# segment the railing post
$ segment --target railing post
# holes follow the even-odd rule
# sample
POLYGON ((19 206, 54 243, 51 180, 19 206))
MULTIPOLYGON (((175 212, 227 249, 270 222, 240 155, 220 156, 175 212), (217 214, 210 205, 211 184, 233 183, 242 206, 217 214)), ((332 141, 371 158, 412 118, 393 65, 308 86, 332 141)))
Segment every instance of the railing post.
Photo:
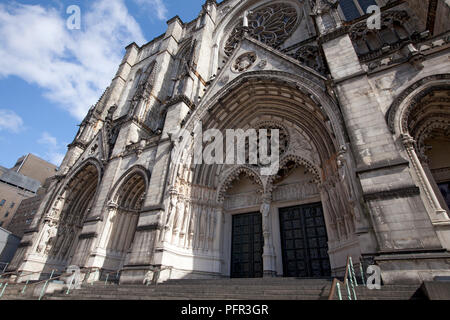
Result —
POLYGON ((25 285, 22 290, 21 292, 22 296, 24 294, 26 289, 29 282, 29 279, 27 279, 25 285))
MULTIPOLYGON (((350 279, 350 283, 352 290, 354 298, 354 300, 357 300, 355 289, 355 288, 352 275, 351 274, 351 269, 350 271, 350 276, 349 274, 350 279)), ((350 292, 349 293, 350 295, 350 292)))
POLYGON ((346 281, 345 284, 347 290, 348 300, 352 300, 350 290, 348 283, 348 281, 346 281))
POLYGON ((340 283, 338 282, 337 281, 336 285, 338 293, 339 300, 342 300, 342 296, 341 292, 340 283))
POLYGON ((6 284, 4 285, 2 290, 0 294, 0 299, 1 299, 8 285, 8 283, 4 283, 6 284))
POLYGON ((50 277, 45 283, 42 289, 38 300, 41 300, 44 295, 45 295, 45 291, 48 283, 52 278, 55 270, 53 268, 50 276, 50 277))
POLYGON ((109 272, 106 277, 105 283, 105 287, 107 285, 109 276, 109 272))
POLYGON ((353 278, 355 286, 357 287, 358 285, 356 278, 355 272, 351 256, 349 260, 350 262, 350 266, 351 274, 353 278))
POLYGON ((366 284, 365 285, 364 271, 361 261, 360 263, 360 270, 362 281, 362 285, 365 286, 366 284))
POLYGON ((67 295, 70 293, 70 289, 75 279, 75 277, 71 277, 70 283, 68 284, 68 288, 66 292, 66 296, 67 295))

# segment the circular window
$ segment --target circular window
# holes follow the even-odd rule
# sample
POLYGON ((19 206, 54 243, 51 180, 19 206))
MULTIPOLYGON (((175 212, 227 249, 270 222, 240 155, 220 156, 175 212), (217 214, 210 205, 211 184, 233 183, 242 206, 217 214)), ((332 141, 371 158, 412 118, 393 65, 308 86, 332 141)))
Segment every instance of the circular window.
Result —
POLYGON ((248 28, 243 27, 243 19, 240 19, 239 23, 233 30, 225 45, 224 51, 227 56, 231 56, 235 49, 243 38, 245 31, 253 38, 266 44, 274 48, 277 48, 285 42, 292 34, 295 30, 300 19, 299 18, 296 8, 291 5, 282 3, 277 3, 259 8, 258 8, 248 14, 248 28))

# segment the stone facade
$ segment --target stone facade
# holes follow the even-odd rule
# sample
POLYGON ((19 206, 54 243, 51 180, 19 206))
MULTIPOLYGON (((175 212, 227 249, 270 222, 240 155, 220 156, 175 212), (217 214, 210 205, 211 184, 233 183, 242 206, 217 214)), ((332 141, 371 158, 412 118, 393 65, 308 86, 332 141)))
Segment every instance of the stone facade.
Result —
MULTIPOLYGON (((450 161, 448 157, 450 100, 450 34, 443 22, 432 30, 427 29, 428 7, 406 1, 376 1, 382 8, 381 29, 369 29, 365 16, 346 22, 338 2, 322 0, 249 1, 227 0, 220 3, 207 0, 196 20, 184 24, 177 16, 168 21, 167 32, 144 46, 129 45, 116 75, 96 105, 90 109, 49 188, 29 229, 25 234, 10 269, 49 272, 52 268, 61 271, 71 265, 120 272, 121 283, 141 283, 146 279, 233 277, 235 217, 248 213, 260 212, 262 245, 262 269, 264 276, 285 276, 293 270, 288 264, 288 234, 281 218, 283 208, 321 204, 326 232, 326 267, 335 275, 342 275, 347 256, 352 256, 357 265, 379 264, 385 283, 416 282, 450 274, 450 219, 445 193, 448 189, 450 161), (176 139, 180 128, 193 132, 196 121, 202 121, 203 129, 225 129, 280 128, 284 136, 279 173, 266 177, 253 165, 211 165, 194 163, 195 147, 186 140, 176 139)), ((309 263, 315 263, 310 249, 309 263)))

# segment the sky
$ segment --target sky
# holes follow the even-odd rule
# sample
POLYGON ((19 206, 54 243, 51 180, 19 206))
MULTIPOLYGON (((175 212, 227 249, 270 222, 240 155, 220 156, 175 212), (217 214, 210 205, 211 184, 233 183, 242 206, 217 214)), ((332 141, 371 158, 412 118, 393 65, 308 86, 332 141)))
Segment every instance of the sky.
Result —
POLYGON ((167 27, 166 21, 178 14, 185 23, 197 17, 205 0, 45 0, 37 1, 11 0, 0 0, 0 165, 11 169, 20 156, 32 153, 56 165, 60 164, 67 150, 67 145, 73 141, 80 123, 91 106, 96 103, 114 76, 125 52, 125 47, 132 42, 142 45, 165 32, 167 27))

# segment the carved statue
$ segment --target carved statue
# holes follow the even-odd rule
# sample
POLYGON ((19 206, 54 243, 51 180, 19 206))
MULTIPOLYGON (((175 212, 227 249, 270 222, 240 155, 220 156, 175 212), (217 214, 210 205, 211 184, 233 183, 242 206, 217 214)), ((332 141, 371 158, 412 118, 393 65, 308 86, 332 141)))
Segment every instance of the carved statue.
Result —
POLYGON ((265 233, 270 232, 269 223, 270 204, 271 203, 267 200, 264 200, 261 206, 260 211, 262 215, 262 222, 263 232, 265 233))
POLYGON ((57 232, 57 228, 56 223, 52 222, 49 222, 45 224, 42 238, 37 248, 37 252, 46 255, 48 254, 50 250, 55 237, 57 232))

